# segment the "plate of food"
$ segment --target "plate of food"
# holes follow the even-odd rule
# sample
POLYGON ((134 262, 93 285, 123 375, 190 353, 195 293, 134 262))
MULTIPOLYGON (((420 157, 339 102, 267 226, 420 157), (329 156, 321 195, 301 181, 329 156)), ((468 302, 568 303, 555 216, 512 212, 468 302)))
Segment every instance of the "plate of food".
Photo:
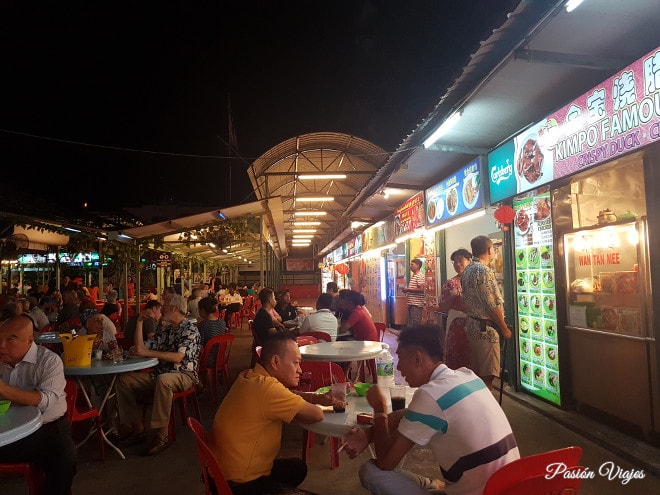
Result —
POLYGON ((521 340, 521 353, 524 354, 529 354, 530 348, 530 346, 529 341, 525 340, 521 340))
POLYGON ((555 299, 553 296, 545 295, 543 299, 543 305, 545 310, 549 312, 554 312, 555 308, 555 299))
POLYGON ((528 254, 528 265, 530 268, 539 266, 539 250, 537 247, 533 247, 529 249, 528 254))
POLYGON ((552 387, 556 389, 559 385, 559 378, 558 374, 552 372, 548 374, 548 384, 552 387))
POLYGON ((520 328, 520 332, 523 334, 527 334, 529 330, 529 325, 530 327, 529 320, 526 318, 520 318, 519 323, 520 328))
POLYGON ((617 311, 613 308, 601 308, 602 326, 606 329, 610 331, 617 331, 619 324, 619 320, 617 311))
POLYGON ((519 271, 517 275, 517 280, 518 290, 521 291, 527 291, 527 285, 528 281, 527 272, 525 271, 519 271))
POLYGON ((538 271, 533 271, 529 273, 529 277, 530 285, 534 288, 538 288, 540 284, 541 280, 540 276, 538 271))
POLYGON ((516 155, 516 173, 519 179, 523 178, 531 185, 537 182, 543 175, 544 170, 543 168, 545 157, 538 142, 536 133, 529 135, 519 142, 520 147, 516 155))
POLYGON ((547 358, 551 361, 556 361, 557 357, 557 352, 556 348, 552 347, 548 347, 546 352, 547 358))
POLYGON ((474 207, 477 202, 479 198, 479 174, 471 174, 464 178, 463 183, 463 189, 462 193, 464 206, 468 209, 474 207))
POLYGON ((542 276, 543 286, 546 288, 554 288, 554 276, 552 271, 543 271, 542 276))
POLYGON ((516 261, 516 266, 519 268, 525 268, 526 266, 526 250, 524 249, 516 249, 515 255, 516 261))
POLYGON ((548 197, 543 199, 539 200, 535 203, 535 207, 534 220, 540 221, 545 219, 549 217, 551 211, 548 197))
POLYGON ((542 328, 540 320, 534 320, 532 324, 532 328, 534 333, 537 334, 541 334, 541 330, 542 328))
POLYGON ((437 213, 436 210, 437 205, 436 200, 436 198, 432 198, 429 202, 427 206, 427 219, 429 223, 430 223, 434 222, 437 213))
POLYGON ((456 187, 452 187, 446 191, 446 207, 449 214, 453 216, 456 212, 458 207, 458 199, 457 184, 456 187))
POLYGON ((514 221, 517 233, 521 235, 526 235, 530 231, 531 225, 531 220, 526 210, 520 209, 516 214, 514 221))

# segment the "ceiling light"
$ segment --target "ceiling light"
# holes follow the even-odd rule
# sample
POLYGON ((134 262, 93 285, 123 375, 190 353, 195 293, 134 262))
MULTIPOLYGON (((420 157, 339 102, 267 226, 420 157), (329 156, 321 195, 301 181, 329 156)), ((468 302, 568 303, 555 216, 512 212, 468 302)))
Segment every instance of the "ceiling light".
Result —
POLYGON ((304 197, 300 197, 296 196, 295 199, 298 201, 320 202, 329 201, 333 201, 334 197, 330 196, 304 197))
POLYGON ((306 234, 302 235, 302 234, 300 235, 292 235, 293 239, 310 239, 314 238, 314 235, 312 234, 306 234))
POLYGON ((295 233, 313 233, 317 232, 317 229, 293 229, 292 231, 295 233))
POLYGON ((344 174, 302 174, 298 175, 298 179, 305 180, 312 180, 316 179, 320 180, 327 179, 345 179, 348 177, 344 174))
POLYGON ((327 214, 327 212, 323 211, 299 211, 301 210, 294 212, 294 216, 323 216, 327 214))
POLYGON ((581 4, 583 0, 568 0, 565 6, 566 12, 571 12, 581 4))
POLYGON ((311 245, 311 240, 310 242, 306 242, 296 241, 297 242, 292 242, 292 246, 306 247, 311 245))
POLYGON ((292 222, 294 226, 316 226, 321 225, 321 222, 319 221, 295 221, 293 222, 292 222))
POLYGON ((430 137, 425 140, 423 144, 424 148, 428 149, 431 146, 443 135, 451 129, 460 119, 462 115, 462 110, 455 112, 448 118, 432 133, 430 137))

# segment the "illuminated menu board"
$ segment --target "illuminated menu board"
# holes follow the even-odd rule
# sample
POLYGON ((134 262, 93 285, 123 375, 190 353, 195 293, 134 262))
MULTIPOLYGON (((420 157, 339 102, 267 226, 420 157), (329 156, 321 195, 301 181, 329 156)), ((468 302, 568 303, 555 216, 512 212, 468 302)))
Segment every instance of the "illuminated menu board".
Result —
POLYGON ((516 212, 514 224, 516 274, 516 286, 518 314, 521 383, 522 387, 533 394, 550 402, 560 405, 559 361, 557 330, 555 278, 553 250, 551 203, 549 190, 522 198, 513 199, 513 207, 516 212))
POLYGON ((426 223, 429 227, 442 223, 471 210, 480 208, 483 203, 480 170, 480 159, 475 159, 456 173, 425 191, 426 215, 426 223))

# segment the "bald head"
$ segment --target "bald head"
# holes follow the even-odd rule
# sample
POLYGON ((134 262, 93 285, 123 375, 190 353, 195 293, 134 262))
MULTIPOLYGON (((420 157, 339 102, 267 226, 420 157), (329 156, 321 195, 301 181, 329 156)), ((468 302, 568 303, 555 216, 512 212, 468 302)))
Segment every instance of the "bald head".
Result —
POLYGON ((10 318, 0 323, 0 362, 13 366, 21 361, 32 345, 34 325, 31 318, 26 315, 18 315, 10 318))

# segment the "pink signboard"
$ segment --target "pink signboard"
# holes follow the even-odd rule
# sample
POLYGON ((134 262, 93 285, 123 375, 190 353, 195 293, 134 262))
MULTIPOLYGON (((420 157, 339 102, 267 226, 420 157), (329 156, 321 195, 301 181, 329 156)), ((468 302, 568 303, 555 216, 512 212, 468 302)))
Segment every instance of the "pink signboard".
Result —
POLYGON ((420 192, 408 200, 400 207, 396 211, 394 216, 395 230, 395 237, 399 237, 412 232, 416 229, 424 226, 424 219, 425 215, 424 208, 424 192, 420 192))
POLYGON ((640 148, 660 139, 660 47, 653 51, 617 73, 607 80, 551 115, 516 138, 517 173, 527 181, 519 190, 537 186, 550 180, 570 175, 580 170, 614 159, 618 156, 640 148))

